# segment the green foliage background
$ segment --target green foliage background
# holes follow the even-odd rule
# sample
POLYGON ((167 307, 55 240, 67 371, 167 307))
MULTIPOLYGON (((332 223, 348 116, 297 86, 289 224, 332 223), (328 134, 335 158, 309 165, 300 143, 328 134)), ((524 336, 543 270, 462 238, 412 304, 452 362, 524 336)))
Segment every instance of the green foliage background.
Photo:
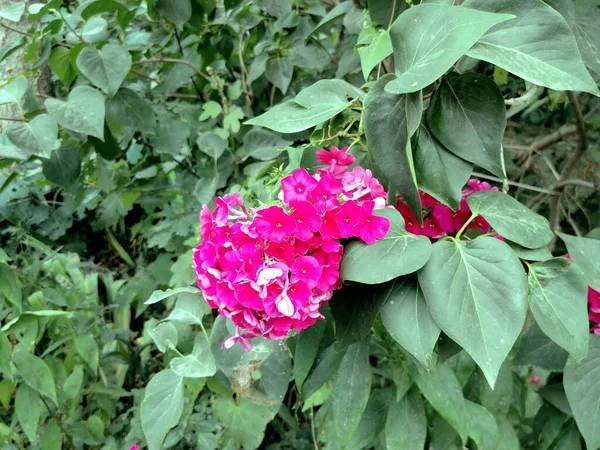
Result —
POLYGON ((589 337, 584 297, 587 284, 600 288, 599 142, 600 4, 597 0, 464 1, 442 0, 218 0, 52 0, 46 3, 11 2, 0 8, 2 86, 0 90, 0 449, 125 449, 135 444, 152 449, 461 449, 594 449, 600 447, 599 336, 589 337), (421 210, 417 187, 456 208, 463 185, 471 175, 494 182, 518 200, 480 196, 469 203, 510 241, 510 247, 488 238, 436 243, 406 233, 402 218, 390 211, 394 244, 366 247, 354 242, 341 268, 346 283, 323 312, 328 319, 282 343, 255 339, 251 353, 219 347, 233 330, 199 298, 191 265, 192 250, 198 243, 198 215, 202 204, 214 205, 214 195, 238 191, 257 204, 270 202, 282 175, 297 167, 315 167, 314 149, 348 145, 361 164, 372 169, 392 194, 399 191, 416 213, 421 210), (453 306, 450 288, 462 266, 467 274, 485 272, 497 295, 478 294, 453 306), (468 306, 487 310, 479 331, 468 306), (553 255, 573 254, 574 264, 555 258, 544 247, 551 240, 553 255), (481 250, 497 258, 494 264, 477 256, 481 250), (480 343, 492 345, 493 351, 482 355, 480 343), (558 241, 552 231, 565 231, 558 241))

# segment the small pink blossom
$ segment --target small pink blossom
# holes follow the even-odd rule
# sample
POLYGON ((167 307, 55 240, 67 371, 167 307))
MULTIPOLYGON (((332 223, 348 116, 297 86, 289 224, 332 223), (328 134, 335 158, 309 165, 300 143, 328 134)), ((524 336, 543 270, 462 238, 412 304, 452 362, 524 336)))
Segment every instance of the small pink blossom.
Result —
POLYGON ((376 241, 384 238, 388 232, 391 226, 390 222, 387 218, 376 216, 372 214, 375 204, 373 201, 362 204, 359 215, 357 228, 360 237, 366 244, 372 244, 376 241))
POLYGON ((297 202, 302 201, 308 201, 311 191, 317 186, 317 181, 304 169, 298 169, 288 176, 282 179, 281 182, 283 195, 283 199, 287 204, 292 205, 297 202))
POLYGON ((253 223, 260 236, 264 239, 280 242, 291 235, 295 231, 296 225, 294 220, 279 206, 273 206, 260 211, 255 218, 253 223))
POLYGON ((333 162, 338 165, 343 166, 349 166, 355 162, 355 158, 352 154, 347 153, 348 147, 340 149, 334 146, 332 146, 329 151, 322 149, 316 151, 317 162, 323 164, 329 165, 333 162))

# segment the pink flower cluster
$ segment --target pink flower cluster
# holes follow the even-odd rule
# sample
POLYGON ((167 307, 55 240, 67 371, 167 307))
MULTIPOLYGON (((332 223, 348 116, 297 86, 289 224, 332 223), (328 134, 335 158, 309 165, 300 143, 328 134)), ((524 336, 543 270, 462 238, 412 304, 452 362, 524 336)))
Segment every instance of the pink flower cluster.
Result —
MULTIPOLYGON (((397 203, 397 208, 402 215, 405 221, 406 230, 417 235, 424 235, 428 237, 433 241, 445 236, 454 236, 470 218, 472 214, 466 200, 468 196, 475 192, 493 190, 498 190, 488 183, 475 179, 471 179, 467 182, 467 186, 463 191, 459 209, 456 211, 438 201, 427 193, 419 190, 421 202, 423 208, 422 225, 419 224, 413 212, 404 200, 399 195, 397 203)), ((479 216, 470 223, 467 228, 478 228, 484 233, 488 233, 491 227, 484 218, 479 216)))
POLYGON ((600 335, 600 293, 588 286, 588 315, 589 321, 593 323, 593 325, 590 330, 590 332, 595 334, 600 335))
POLYGON ((329 150, 317 150, 317 162, 328 165, 313 175, 301 168, 281 180, 280 204, 259 209, 247 208, 238 193, 217 198, 214 212, 204 205, 200 216, 202 241, 194 253, 193 266, 197 274, 197 283, 209 305, 223 316, 231 319, 237 328, 236 334, 223 343, 223 348, 229 348, 239 341, 247 351, 250 347, 247 338, 262 336, 268 339, 282 339, 292 330, 303 330, 323 318, 318 309, 330 299, 334 290, 341 287, 339 268, 343 252, 340 239, 358 237, 369 245, 386 235, 390 226, 389 219, 373 215, 373 210, 385 207, 386 192, 371 172, 360 167, 348 168, 356 159, 345 150, 333 147, 329 150))

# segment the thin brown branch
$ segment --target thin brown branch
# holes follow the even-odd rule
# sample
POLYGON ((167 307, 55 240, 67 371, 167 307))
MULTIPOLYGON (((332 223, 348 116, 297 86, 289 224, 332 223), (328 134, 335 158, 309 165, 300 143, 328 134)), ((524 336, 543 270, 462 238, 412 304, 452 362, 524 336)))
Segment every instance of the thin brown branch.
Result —
POLYGON ((29 122, 29 120, 28 119, 16 118, 8 118, 0 117, 0 121, 4 121, 21 122, 29 122))
MULTIPOLYGON (((175 35, 178 48, 182 56, 184 55, 183 48, 181 42, 180 36, 176 26, 173 27, 175 35)), ((194 78, 195 77, 190 77, 190 78, 198 96, 198 97, 202 97, 201 91, 194 78)))
POLYGON ((131 69, 130 72, 135 74, 139 76, 140 77, 147 79, 156 83, 159 85, 161 84, 161 81, 156 78, 150 76, 140 71, 134 70, 136 69, 131 69))
POLYGON ((0 26, 6 29, 24 36, 31 37, 32 37, 32 35, 28 33, 9 26, 2 23, 0 23, 0 26))
POLYGON ((246 81, 247 74, 247 70, 244 61, 243 54, 245 47, 245 42, 244 33, 239 33, 239 42, 238 55, 240 64, 241 82, 242 90, 244 93, 247 103, 251 108, 252 104, 252 100, 254 96, 252 88, 248 88, 246 81))
POLYGON ((87 44, 88 44, 83 38, 81 34, 77 33, 75 30, 69 23, 64 16, 60 8, 57 11, 63 20, 63 22, 67 27, 82 43, 87 44))
POLYGON ((156 63, 167 63, 182 64, 187 66, 194 70, 198 75, 210 82, 212 81, 210 77, 199 69, 192 63, 186 60, 173 58, 157 57, 158 58, 145 59, 133 62, 132 66, 133 65, 140 65, 156 63))

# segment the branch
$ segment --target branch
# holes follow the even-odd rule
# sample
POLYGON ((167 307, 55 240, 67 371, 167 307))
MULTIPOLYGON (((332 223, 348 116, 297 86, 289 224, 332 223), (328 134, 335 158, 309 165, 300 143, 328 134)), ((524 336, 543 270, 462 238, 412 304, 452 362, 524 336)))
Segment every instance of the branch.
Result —
POLYGON ((159 86, 161 83, 161 81, 156 78, 150 76, 142 72, 132 69, 129 71, 141 77, 152 81, 158 84, 159 86))
POLYGON ((8 118, 0 117, 0 121, 4 121, 21 122, 29 122, 29 119, 12 118, 8 118))
POLYGON ((26 32, 21 31, 17 29, 6 25, 2 23, 0 23, 0 26, 6 29, 19 34, 24 35, 22 36, 32 37, 32 35, 26 32))
MULTIPOLYGON (((181 42, 181 41, 178 30, 177 31, 177 26, 173 25, 175 26, 173 27, 178 47, 180 52, 183 57, 184 55, 183 48, 181 42)), ((193 85, 199 98, 201 98, 202 97, 201 92, 194 78, 190 76, 193 85)))
POLYGON ((254 96, 252 89, 248 89, 246 81, 247 71, 243 57, 244 48, 245 46, 244 41, 245 41, 243 32, 239 34, 239 42, 238 55, 240 63, 241 83, 242 89, 244 93, 247 102, 250 107, 252 106, 252 99, 254 96))
POLYGON ((200 76, 210 82, 212 81, 210 77, 195 66, 195 65, 188 61, 181 59, 158 57, 156 58, 146 59, 133 62, 132 65, 139 65, 157 63, 171 63, 182 64, 187 66, 191 68, 200 76))

